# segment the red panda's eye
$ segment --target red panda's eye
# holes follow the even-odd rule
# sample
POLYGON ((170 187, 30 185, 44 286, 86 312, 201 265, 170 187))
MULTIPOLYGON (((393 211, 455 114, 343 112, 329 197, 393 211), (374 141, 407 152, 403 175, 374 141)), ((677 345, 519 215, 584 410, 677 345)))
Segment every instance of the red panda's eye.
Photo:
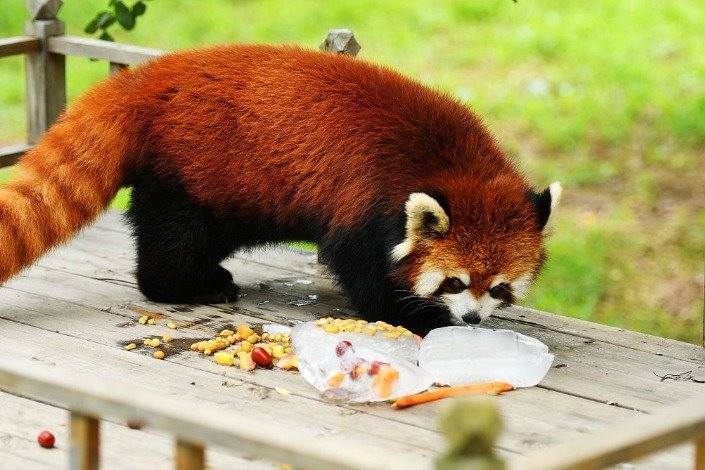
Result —
POLYGON ((501 283, 488 290, 491 297, 498 299, 503 299, 511 297, 511 290, 510 286, 506 283, 501 283))
POLYGON ((466 287, 462 281, 457 278, 447 278, 445 282, 444 290, 448 293, 452 294, 456 294, 462 292, 466 287))

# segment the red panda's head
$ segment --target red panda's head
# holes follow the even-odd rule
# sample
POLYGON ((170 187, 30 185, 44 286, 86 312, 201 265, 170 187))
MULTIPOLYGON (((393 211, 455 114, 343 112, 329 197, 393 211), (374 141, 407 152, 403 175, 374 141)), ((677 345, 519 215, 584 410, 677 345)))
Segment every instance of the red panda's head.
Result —
POLYGON ((524 182, 500 177, 488 183, 445 182, 442 190, 411 193, 405 204, 405 237, 392 251, 391 257, 396 266, 393 275, 400 285, 415 295, 448 309, 452 316, 467 323, 477 324, 491 315, 496 308, 510 304, 524 296, 544 261, 543 231, 550 215, 560 199, 561 185, 555 182, 539 193, 530 189, 524 182))

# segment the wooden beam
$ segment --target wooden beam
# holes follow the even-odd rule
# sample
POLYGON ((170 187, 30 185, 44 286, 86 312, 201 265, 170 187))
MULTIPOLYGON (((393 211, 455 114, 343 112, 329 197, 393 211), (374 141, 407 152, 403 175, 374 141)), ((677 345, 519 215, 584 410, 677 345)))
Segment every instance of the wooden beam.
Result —
POLYGON ((0 57, 4 57, 40 51, 41 47, 41 41, 35 37, 29 36, 19 36, 17 37, 13 37, 2 39, 0 39, 0 57))
POLYGON ((699 458, 702 462, 703 451, 702 446, 705 441, 705 399, 697 398, 671 407, 665 408, 660 412, 650 415, 641 416, 621 426, 615 426, 606 431, 557 446, 543 449, 528 457, 519 457, 512 461, 510 468, 526 470, 567 469, 578 468, 582 470, 601 469, 624 462, 628 462, 675 445, 694 440, 700 443, 699 458))
POLYGON ((203 446, 198 444, 194 444, 186 441, 177 439, 176 444, 175 466, 176 470, 201 470, 205 469, 205 451, 203 446))
POLYGON ((695 455, 695 461, 694 470, 705 470, 705 436, 696 442, 695 455))
POLYGON ((0 148, 0 168, 9 166, 14 165, 25 152, 26 152, 33 147, 27 144, 15 144, 0 148))
MULTIPOLYGON (((50 36, 62 35, 64 31, 64 22, 53 20, 38 20, 25 23, 25 33, 35 37, 44 45, 40 51, 26 55, 25 69, 26 81, 27 135, 27 139, 30 144, 36 143, 46 130, 54 123, 65 107, 66 101, 65 56, 48 53, 45 45, 50 36)), ((42 2, 33 2, 39 5, 42 2)))
POLYGON ((411 456, 372 452, 351 452, 345 441, 335 436, 323 436, 306 433, 297 428, 293 429, 280 428, 274 434, 270 423, 248 422, 247 426, 242 425, 246 412, 237 420, 224 420, 221 409, 194 403, 186 403, 170 397, 151 394, 116 383, 77 373, 72 370, 46 366, 35 361, 19 361, 15 358, 0 358, 0 390, 58 406, 89 416, 112 417, 124 421, 140 420, 145 426, 164 431, 186 442, 206 443, 236 452, 240 451, 249 455, 258 455, 276 462, 285 462, 297 467, 312 469, 400 469, 415 468, 419 462, 411 456), (291 439, 283 439, 276 436, 296 436, 291 439))
POLYGON ((57 54, 88 57, 101 60, 106 60, 112 63, 130 65, 143 63, 166 54, 161 50, 122 44, 96 39, 71 36, 52 37, 48 42, 48 50, 53 53, 57 54))
POLYGON ((99 451, 100 441, 99 420, 92 416, 85 415, 71 410, 70 415, 70 468, 73 470, 97 470, 99 467, 99 451))

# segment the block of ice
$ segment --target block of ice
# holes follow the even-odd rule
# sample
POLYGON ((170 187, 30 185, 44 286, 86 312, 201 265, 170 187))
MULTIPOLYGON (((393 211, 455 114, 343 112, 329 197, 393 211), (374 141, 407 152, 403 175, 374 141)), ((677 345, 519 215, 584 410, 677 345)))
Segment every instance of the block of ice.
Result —
POLYGON ((435 381, 432 377, 421 370, 417 365, 418 345, 413 338, 405 336, 395 339, 386 338, 380 335, 369 336, 361 333, 343 332, 331 334, 316 326, 315 322, 307 322, 295 326, 290 335, 292 347, 298 358, 297 366, 302 376, 328 398, 353 402, 365 402, 389 400, 426 390, 435 381))
POLYGON ((546 374, 552 363, 554 356, 550 354, 546 345, 536 339, 508 330, 499 330, 480 328, 469 326, 454 326, 432 330, 423 340, 419 355, 419 367, 435 378, 439 382, 452 385, 498 381, 508 382, 516 387, 529 387, 538 384, 546 374))

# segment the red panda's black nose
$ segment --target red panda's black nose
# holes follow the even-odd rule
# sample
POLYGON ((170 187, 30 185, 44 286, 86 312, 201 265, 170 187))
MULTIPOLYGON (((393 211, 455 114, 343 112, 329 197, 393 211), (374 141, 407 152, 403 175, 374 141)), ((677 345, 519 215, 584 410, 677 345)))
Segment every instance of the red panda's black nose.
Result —
POLYGON ((481 322, 481 318, 478 312, 470 312, 463 315, 462 318, 466 323, 476 325, 474 324, 478 324, 481 322))

